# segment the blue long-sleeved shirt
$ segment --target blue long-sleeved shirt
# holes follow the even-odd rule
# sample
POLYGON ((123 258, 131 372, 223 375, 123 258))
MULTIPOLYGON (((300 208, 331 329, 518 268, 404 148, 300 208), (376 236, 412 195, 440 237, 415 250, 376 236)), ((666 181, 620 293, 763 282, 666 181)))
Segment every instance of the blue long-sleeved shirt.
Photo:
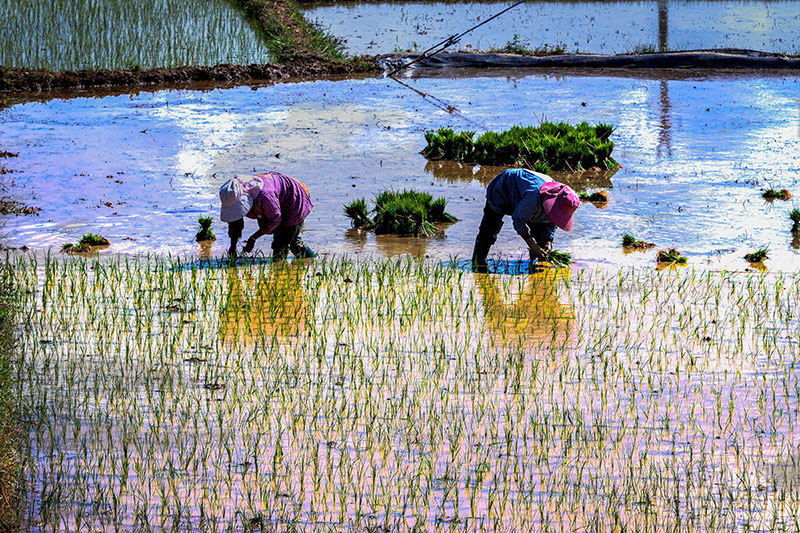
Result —
POLYGON ((538 241, 543 239, 552 241, 554 236, 556 227, 547 216, 542 205, 539 190, 542 184, 553 180, 548 175, 524 169, 507 169, 496 176, 487 187, 487 201, 490 207, 495 211, 512 217, 513 227, 517 233, 521 234, 528 230, 528 224, 536 225, 537 235, 533 236, 538 241))

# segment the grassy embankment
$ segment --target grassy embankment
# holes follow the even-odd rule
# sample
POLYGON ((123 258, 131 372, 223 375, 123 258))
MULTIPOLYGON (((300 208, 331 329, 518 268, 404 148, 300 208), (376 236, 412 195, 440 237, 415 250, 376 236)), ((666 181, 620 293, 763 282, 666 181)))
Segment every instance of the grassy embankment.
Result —
POLYGON ((233 6, 244 13, 246 20, 269 50, 273 59, 270 65, 197 65, 142 69, 137 64, 125 69, 103 70, 57 71, 0 66, 0 91, 15 92, 82 88, 96 86, 128 86, 148 84, 182 83, 213 80, 231 82, 246 82, 252 80, 275 80, 290 77, 314 77, 375 71, 379 66, 369 57, 346 57, 337 39, 305 20, 294 0, 229 0, 233 6))

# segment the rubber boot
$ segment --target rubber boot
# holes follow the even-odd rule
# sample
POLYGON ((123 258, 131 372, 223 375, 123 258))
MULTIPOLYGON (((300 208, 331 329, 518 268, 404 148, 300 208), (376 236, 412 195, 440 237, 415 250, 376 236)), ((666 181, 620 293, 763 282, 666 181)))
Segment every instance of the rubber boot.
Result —
POLYGON ((308 246, 304 246, 303 248, 294 252, 295 258, 306 259, 315 258, 316 256, 315 252, 308 246))
POLYGON ((476 239, 472 256, 472 268, 474 272, 483 273, 487 273, 488 271, 487 258, 491 245, 477 238, 476 239))

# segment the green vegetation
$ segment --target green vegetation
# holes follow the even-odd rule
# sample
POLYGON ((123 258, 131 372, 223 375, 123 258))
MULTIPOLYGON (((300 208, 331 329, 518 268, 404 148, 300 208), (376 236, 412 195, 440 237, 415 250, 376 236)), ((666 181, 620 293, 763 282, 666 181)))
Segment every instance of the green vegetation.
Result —
POLYGON ((106 238, 96 234, 87 233, 82 236, 78 244, 84 246, 103 246, 111 244, 106 238))
POLYGON ((44 68, 56 71, 88 69, 146 69, 194 65, 267 63, 272 61, 271 48, 260 39, 258 33, 233 4, 233 0, 207 0, 203 2, 188 2, 184 0, 119 0, 111 2, 98 0, 50 0, 43 2, 0 0, 0 10, 3 20, 0 36, 0 64, 7 67, 44 68))
POLYGON ((661 263, 678 264, 687 264, 687 258, 681 255, 679 251, 673 248, 671 248, 667 250, 660 250, 657 254, 657 262, 661 263))
POLYGON ((17 529, 18 521, 17 510, 18 492, 20 484, 20 457, 18 445, 19 433, 17 426, 18 415, 16 409, 14 379, 12 367, 15 348, 13 324, 14 320, 14 304, 8 280, 4 278, 0 285, 0 531, 12 531, 17 529))
POLYGON ((76 254, 87 253, 92 251, 93 247, 107 246, 111 244, 106 238, 95 234, 88 233, 83 235, 77 244, 70 243, 66 243, 62 245, 61 251, 65 253, 76 254))
POLYGON ((544 57, 544 56, 563 55, 568 53, 565 45, 559 44, 552 46, 546 44, 542 46, 534 48, 528 48, 520 39, 519 35, 514 34, 513 38, 506 43, 502 48, 492 48, 484 51, 488 53, 507 53, 520 55, 544 57))
POLYGON ((747 254, 743 257, 749 262, 754 263, 761 262, 768 258, 768 248, 762 248, 747 254))
POLYGON ((640 44, 635 47, 631 52, 631 54, 652 54, 661 52, 665 52, 667 50, 659 50, 659 48, 655 46, 651 45, 644 44, 640 44))
POLYGON ((798 516, 796 396, 797 318, 800 314, 800 275, 779 273, 769 276, 684 270, 662 275, 636 268, 615 271, 555 269, 524 276, 478 276, 466 271, 405 259, 356 262, 346 259, 209 268, 138 257, 69 260, 31 255, 9 257, 0 269, 18 287, 12 303, 20 322, 15 380, 34 453, 22 465, 28 502, 26 521, 45 531, 243 530, 284 531, 336 530, 343 524, 356 531, 452 531, 459 511, 459 531, 737 531, 744 523, 771 532, 798 516))
POLYGON ((201 226, 199 231, 195 234, 195 239, 197 242, 208 241, 212 241, 216 240, 216 237, 211 229, 213 221, 212 217, 199 216, 198 222, 201 226))
POLYGON ((606 190, 602 190, 591 193, 584 191, 578 193, 579 199, 584 202, 604 203, 608 202, 608 194, 606 190))
POLYGON ((552 250, 547 252, 544 260, 558 267, 569 266, 572 262, 571 254, 564 252, 560 252, 557 250, 552 250))
POLYGON ((344 206, 344 212, 346 216, 352 220, 352 226, 359 228, 365 228, 371 225, 371 221, 369 214, 369 210, 366 202, 364 198, 354 200, 354 201, 344 206))
POLYGON ((422 153, 430 160, 443 159, 490 165, 511 165, 522 166, 546 173, 553 171, 574 171, 592 168, 612 169, 620 166, 611 156, 615 144, 609 138, 613 131, 612 125, 600 123, 593 127, 585 122, 573 126, 563 122, 559 123, 545 122, 538 127, 528 126, 515 126, 501 133, 486 132, 473 141, 475 132, 469 131, 456 132, 448 127, 424 133, 427 144, 422 153))
POLYGON ((794 233, 800 233, 800 209, 795 208, 789 213, 789 217, 792 222, 792 226, 791 231, 794 233))
POLYGON ((381 192, 375 199, 374 217, 370 220, 365 199, 358 199, 344 206, 344 214, 351 219, 353 226, 375 231, 377 234, 422 235, 431 235, 439 231, 434 223, 450 223, 458 221, 454 216, 446 212, 446 200, 442 198, 434 198, 428 193, 405 190, 401 192, 389 191, 381 192))
POLYGON ((790 191, 786 189, 776 190, 771 188, 766 190, 762 193, 762 197, 767 200, 771 200, 778 199, 785 201, 791 199, 792 195, 790 191))
POLYGON ((656 244, 638 240, 631 234, 625 233, 622 237, 622 245, 627 248, 643 250, 655 247, 656 244))
POLYGON ((315 57, 330 61, 340 61, 344 59, 341 44, 336 38, 324 32, 319 28, 306 21, 294 0, 230 0, 243 11, 248 19, 255 28, 258 35, 270 50, 277 63, 288 63, 303 58, 315 57))

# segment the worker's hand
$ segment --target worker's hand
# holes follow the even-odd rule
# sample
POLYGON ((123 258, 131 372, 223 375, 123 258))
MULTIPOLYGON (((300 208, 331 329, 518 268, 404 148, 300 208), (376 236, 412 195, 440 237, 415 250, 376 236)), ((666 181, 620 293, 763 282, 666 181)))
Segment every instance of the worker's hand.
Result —
POLYGON ((245 254, 249 253, 253 250, 255 243, 255 239, 252 238, 252 237, 247 240, 245 245, 242 250, 242 253, 245 254))
POLYGON ((236 245, 234 244, 229 248, 228 252, 228 256, 232 259, 236 259, 238 254, 237 255, 236 245))
POLYGON ((552 241, 547 241, 542 248, 542 249, 546 254, 552 251, 552 241))
POLYGON ((545 252, 532 237, 525 239, 526 244, 527 244, 529 249, 530 259, 532 261, 535 259, 540 260, 544 260, 546 254, 545 252))

